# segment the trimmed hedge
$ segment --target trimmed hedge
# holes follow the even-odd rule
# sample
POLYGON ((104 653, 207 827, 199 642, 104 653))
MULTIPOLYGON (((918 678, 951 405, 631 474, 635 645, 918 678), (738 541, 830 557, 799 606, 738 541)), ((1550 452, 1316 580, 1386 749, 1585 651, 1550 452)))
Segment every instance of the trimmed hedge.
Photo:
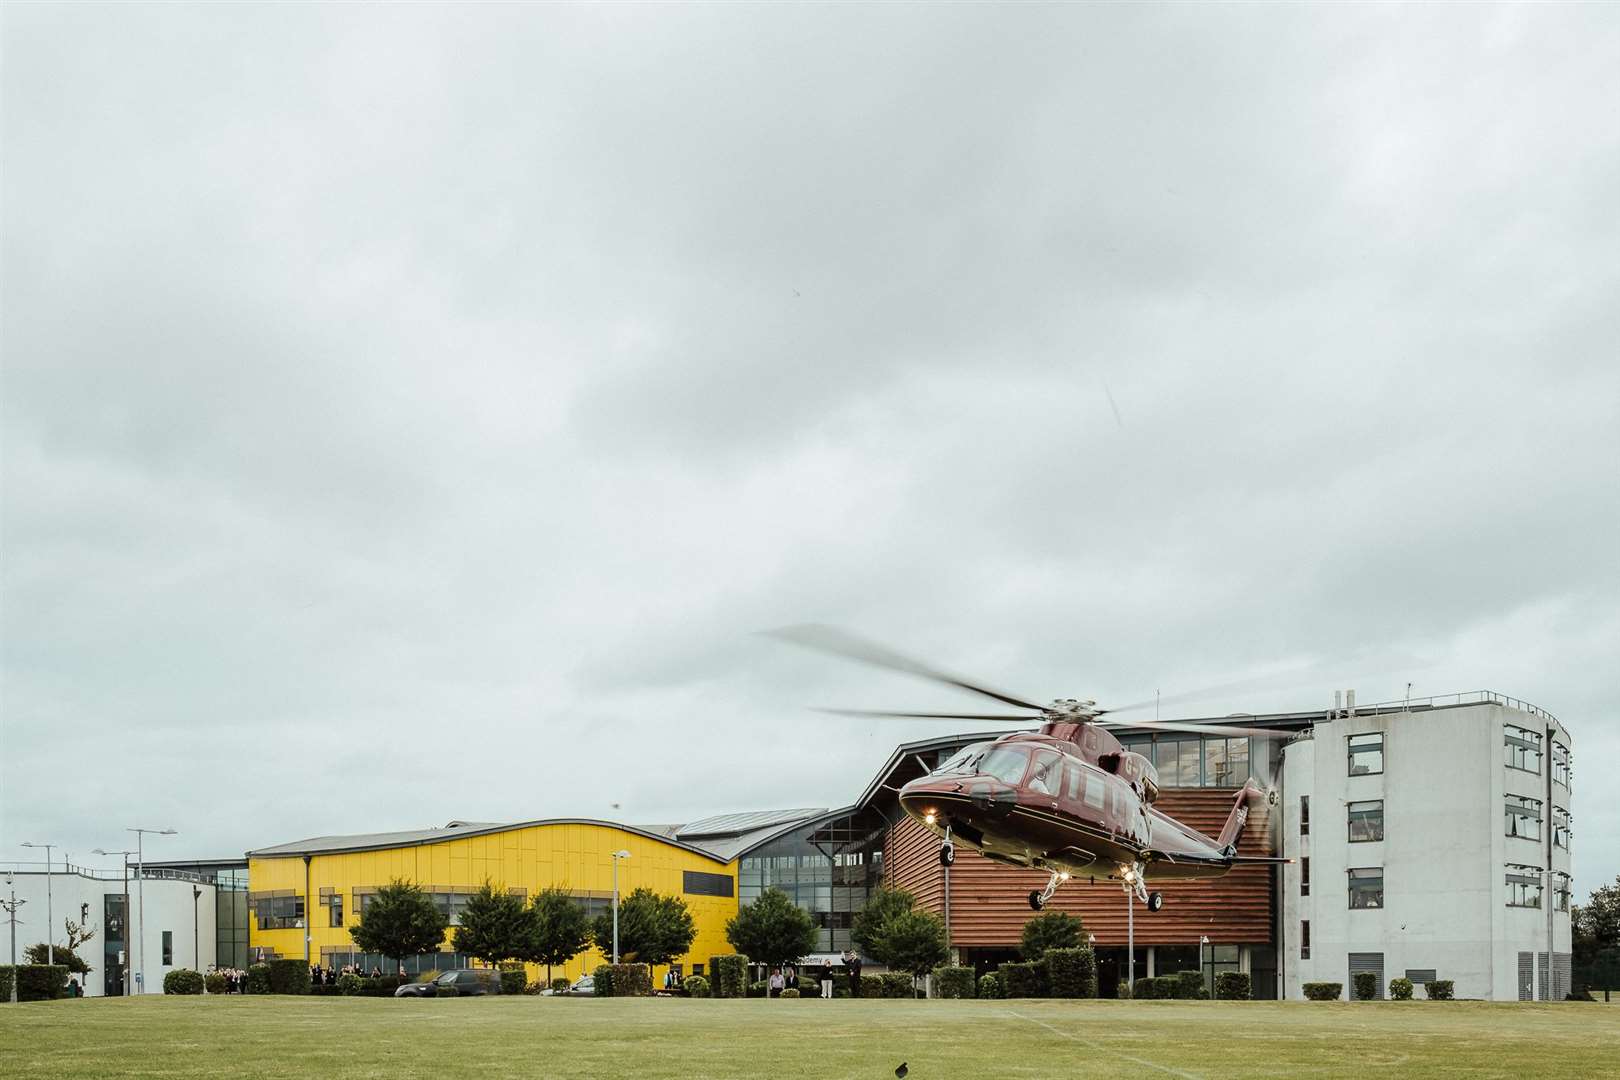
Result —
POLYGON ((746 994, 748 983, 748 958, 740 953, 710 956, 708 968, 712 996, 718 998, 743 998, 746 994))
POLYGON ((16 991, 19 1001, 55 1000, 66 996, 69 974, 67 965, 19 965, 15 970, 16 991))
POLYGON ((795 988, 788 988, 783 990, 779 993, 779 997, 785 999, 797 999, 801 997, 800 991, 795 988))
POLYGON ((551 980, 550 987, 554 992, 565 992, 571 988, 572 983, 567 977, 556 977, 551 980))
POLYGON ((269 992, 275 994, 301 995, 308 993, 311 987, 310 966, 300 959, 278 959, 270 962, 268 966, 269 992))
POLYGON ((1180 982, 1178 976, 1157 976, 1138 978, 1131 992, 1131 998, 1142 1000, 1168 1000, 1177 998, 1180 982))
POLYGON ((15 977, 14 970, 10 965, 0 965, 0 1002, 9 1002, 15 977))
POLYGON ((369 977, 362 977, 358 992, 359 996, 392 997, 399 986, 404 985, 407 980, 396 975, 391 976, 369 977))
POLYGON ((1398 977, 1389 981, 1388 990, 1390 999, 1401 1001, 1411 1000, 1413 996, 1414 984, 1409 978, 1398 977))
POLYGON ((524 993, 526 982, 526 975, 522 969, 516 970, 503 970, 500 974, 500 985, 502 994, 520 994, 524 993))
POLYGON ((1004 990, 1006 998, 1034 998, 1047 996, 1046 971, 1042 965, 1021 961, 1001 963, 998 970, 1003 979, 1004 990))
POLYGON ((1050 996, 1057 998, 1095 998, 1097 993, 1097 966, 1094 952, 1089 946, 1048 948, 1041 962, 1046 972, 1046 983, 1050 996))
POLYGON ((271 994, 270 968, 267 962, 252 963, 247 970, 243 991, 248 994, 271 994))
POLYGON ((1454 980, 1435 980, 1425 984, 1426 997, 1430 1000, 1441 1000, 1448 1001, 1453 1000, 1454 980))
POLYGON ((1373 972, 1357 972, 1352 975, 1353 988, 1356 1000, 1372 1000, 1376 997, 1378 989, 1378 975, 1373 972))
POLYGON ((746 997, 752 998, 765 998, 769 996, 769 983, 765 980, 760 980, 749 983, 746 997))
POLYGON ((934 969, 932 976, 933 996, 943 999, 970 999, 975 997, 975 988, 974 973, 972 967, 950 966, 941 966, 934 969))
POLYGON ((1302 987, 1303 993, 1308 1000, 1317 1001, 1334 1001, 1339 1000, 1343 990, 1343 984, 1336 982, 1305 982, 1302 987))
POLYGON ((204 991, 204 977, 193 969, 177 968, 165 974, 162 985, 163 993, 167 995, 201 995, 204 991))
POLYGON ((650 966, 642 963, 622 963, 617 965, 610 965, 612 997, 652 996, 653 989, 650 966))
POLYGON ((1176 998, 1182 1000, 1194 1000, 1208 998, 1208 992, 1204 984, 1204 977, 1202 972, 1197 970, 1186 970, 1174 973, 1176 981, 1176 998))
POLYGON ((989 972, 979 978, 977 988, 977 996, 981 999, 1001 999, 1005 997, 1004 982, 1002 975, 998 972, 989 972))
POLYGON ((1251 1000, 1252 996, 1251 974, 1244 972, 1234 972, 1228 971, 1217 974, 1215 982, 1215 998, 1222 1000, 1251 1000))
POLYGON ((883 981, 878 975, 863 975, 860 979, 860 997, 872 999, 881 998, 883 994, 883 981))
POLYGON ((881 982, 882 997, 894 999, 914 997, 916 992, 914 979, 909 975, 899 972, 885 972, 877 976, 881 982))
POLYGON ((206 992, 211 995, 216 994, 225 994, 228 990, 228 981, 224 975, 216 972, 212 972, 204 975, 204 984, 206 992))
POLYGON ((341 992, 335 984, 312 984, 308 994, 315 996, 340 996, 341 992))
POLYGON ((350 972, 339 975, 335 983, 335 987, 342 996, 358 996, 361 992, 364 981, 363 977, 350 972))
POLYGON ((688 996, 695 998, 708 998, 710 994, 710 983, 704 976, 694 975, 685 979, 683 984, 688 996))
POLYGON ((614 997, 613 986, 613 967, 608 964, 600 964, 593 971, 593 995, 597 997, 614 997))

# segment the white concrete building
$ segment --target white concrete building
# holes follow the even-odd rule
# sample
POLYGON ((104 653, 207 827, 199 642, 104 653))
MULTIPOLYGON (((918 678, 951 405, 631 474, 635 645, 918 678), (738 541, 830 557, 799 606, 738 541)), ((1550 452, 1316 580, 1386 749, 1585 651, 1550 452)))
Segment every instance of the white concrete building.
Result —
POLYGON ((1376 971, 1380 997, 1393 977, 1452 980, 1456 998, 1559 1000, 1569 990, 1571 937, 1570 736, 1561 723, 1541 709, 1498 694, 1461 695, 1457 704, 1414 703, 1338 709, 1283 745, 1281 772, 1283 854, 1295 860, 1282 870, 1278 949, 1285 997, 1298 999, 1306 982, 1340 982, 1351 997, 1354 971, 1376 971))
MULTIPOLYGON (((66 942, 65 919, 94 930, 94 937, 75 951, 93 970, 81 980, 86 996, 122 995, 128 977, 136 992, 161 993, 164 974, 179 967, 204 971, 216 962, 216 888, 209 876, 184 871, 147 867, 145 882, 139 881, 132 867, 129 874, 127 931, 124 916, 124 873, 58 864, 48 876, 43 863, 22 863, 5 870, 11 882, 0 881, 6 900, 13 890, 21 904, 16 914, 15 949, 19 964, 27 947, 47 940, 47 926, 51 928, 50 944, 62 947, 66 942), (144 924, 144 935, 137 941, 138 928, 144 924)), ((0 928, 5 937, 0 962, 10 963, 12 925, 7 921, 0 928)))

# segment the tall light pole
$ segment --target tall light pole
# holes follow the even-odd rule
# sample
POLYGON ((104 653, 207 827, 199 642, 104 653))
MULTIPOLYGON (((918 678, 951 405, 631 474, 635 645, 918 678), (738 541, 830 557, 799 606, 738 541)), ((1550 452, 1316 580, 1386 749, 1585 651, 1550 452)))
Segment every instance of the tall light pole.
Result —
POLYGON ((128 996, 131 992, 131 980, 132 944, 128 927, 130 912, 128 885, 128 855, 137 853, 133 850, 121 851, 110 851, 98 848, 92 851, 98 855, 118 855, 122 857, 123 871, 123 883, 122 908, 120 934, 124 947, 122 951, 124 957, 122 987, 123 995, 128 996))
POLYGON ((140 947, 140 961, 136 969, 135 977, 139 985, 139 992, 143 994, 147 991, 144 982, 145 966, 144 915, 144 865, 143 848, 144 834, 149 833, 157 835, 175 835, 177 831, 172 828, 159 829, 141 828, 127 828, 126 831, 137 833, 137 860, 138 914, 137 941, 140 947))
POLYGON ((613 928, 612 957, 611 962, 615 965, 619 963, 619 861, 631 857, 631 853, 627 850, 620 850, 612 853, 613 865, 613 891, 612 914, 613 928))
POLYGON ((4 905, 8 913, 10 928, 10 958, 12 973, 10 1000, 13 1004, 17 1003, 16 956, 16 912, 19 906, 27 900, 18 901, 15 896, 13 874, 9 869, 6 873, 6 881, 10 898, 4 905))
MULTIPOLYGON (((1204 969, 1204 946, 1209 944, 1211 939, 1206 935, 1201 935, 1199 943, 1199 960, 1201 977, 1204 969)), ((1209 988, 1212 998, 1214 991, 1213 984, 1209 988)), ((1213 977, 1213 973, 1211 973, 1211 980, 1213 977)))
POLYGON ((54 845, 29 842, 25 842, 20 846, 28 848, 34 848, 43 847, 46 851, 47 875, 47 932, 46 936, 47 952, 47 965, 54 965, 54 952, 53 943, 54 935, 52 931, 53 921, 52 898, 52 864, 51 853, 54 845))
POLYGON ((193 970, 201 972, 200 957, 200 942, 198 908, 198 903, 202 890, 197 885, 192 886, 194 906, 194 963, 193 970))

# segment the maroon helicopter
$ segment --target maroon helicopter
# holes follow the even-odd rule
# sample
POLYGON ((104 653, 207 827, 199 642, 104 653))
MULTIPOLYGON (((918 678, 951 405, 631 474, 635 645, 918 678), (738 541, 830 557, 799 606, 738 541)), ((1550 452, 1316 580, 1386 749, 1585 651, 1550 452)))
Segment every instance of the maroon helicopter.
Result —
POLYGON ((1149 758, 1124 748, 1107 728, 1115 726, 1212 734, 1276 736, 1276 731, 1238 726, 1151 720, 1102 720, 1103 715, 1153 705, 1152 701, 1106 710, 1089 700, 1061 699, 1044 706, 956 677, 831 627, 805 625, 771 632, 772 636, 809 648, 950 685, 1035 713, 915 713, 840 709, 824 710, 843 716, 1041 723, 1039 731, 1023 731, 965 747, 928 774, 898 789, 903 811, 941 838, 940 862, 953 864, 958 841, 993 861, 1051 872, 1046 888, 1029 893, 1030 907, 1041 910, 1062 882, 1078 876, 1116 879, 1152 912, 1162 908, 1162 894, 1148 889, 1149 881, 1219 877, 1241 863, 1280 863, 1287 859, 1237 855, 1236 846, 1253 805, 1263 799, 1274 806, 1278 798, 1249 780, 1236 794, 1219 837, 1212 839, 1157 809, 1158 775, 1149 758))

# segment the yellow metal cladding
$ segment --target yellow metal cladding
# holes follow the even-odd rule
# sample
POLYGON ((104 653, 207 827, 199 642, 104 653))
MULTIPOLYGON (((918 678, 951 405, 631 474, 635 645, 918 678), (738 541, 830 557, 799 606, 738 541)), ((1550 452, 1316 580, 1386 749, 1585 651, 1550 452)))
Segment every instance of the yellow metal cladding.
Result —
MULTIPOLYGON (((660 840, 606 824, 553 822, 384 849, 311 855, 307 873, 302 855, 249 858, 249 889, 255 893, 286 890, 304 898, 312 960, 320 960, 323 946, 344 949, 353 947, 348 928, 360 918, 354 890, 380 887, 398 879, 429 886, 473 893, 487 880, 499 888, 523 888, 531 898, 544 888, 560 886, 579 894, 610 895, 613 887, 613 851, 628 850, 631 857, 618 861, 621 898, 640 886, 685 900, 697 930, 690 953, 677 962, 706 964, 709 956, 733 951, 725 939, 725 923, 737 913, 735 860, 728 863, 660 840), (722 874, 732 879, 731 897, 685 894, 684 871, 722 874), (342 897, 343 927, 331 926, 330 908, 319 903, 323 887, 342 897)), ((250 946, 270 948, 283 957, 304 957, 304 929, 260 929, 256 914, 250 921, 250 946)), ((606 960, 601 951, 592 948, 564 967, 553 969, 553 977, 578 977, 606 960)), ((530 980, 544 976, 543 969, 530 965, 530 980)), ((454 931, 446 933, 447 950, 454 931)))

